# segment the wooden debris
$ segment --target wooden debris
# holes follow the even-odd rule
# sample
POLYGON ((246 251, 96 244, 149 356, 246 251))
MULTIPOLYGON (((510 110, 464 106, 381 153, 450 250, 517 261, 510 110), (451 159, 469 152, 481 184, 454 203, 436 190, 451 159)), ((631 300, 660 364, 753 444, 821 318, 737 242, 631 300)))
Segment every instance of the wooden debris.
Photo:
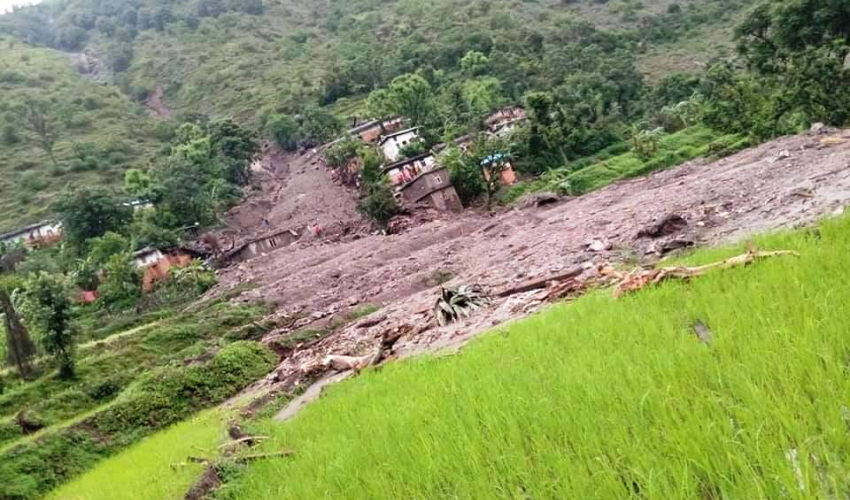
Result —
POLYGON ((585 271, 581 267, 577 267, 568 271, 554 275, 551 275, 544 278, 534 278, 527 280, 520 284, 498 292, 495 295, 500 298, 539 289, 546 288, 550 282, 563 282, 577 277, 585 271))
POLYGON ((244 444, 248 446, 252 446, 264 440, 268 439, 268 436, 247 436, 219 446, 219 449, 228 449, 234 447, 234 445, 239 445, 244 444))
MULTIPOLYGON (((405 333, 411 329, 410 325, 405 325, 394 330, 385 332, 381 335, 381 340, 375 352, 364 356, 327 355, 319 365, 325 370, 330 369, 337 371, 345 371, 352 370, 357 372, 369 366, 376 366, 384 360, 395 344, 405 333)), ((302 371, 313 374, 323 371, 319 368, 314 366, 309 366, 302 371)))
POLYGON ((235 460, 238 463, 246 463, 258 460, 291 456, 295 453, 294 450, 282 450, 284 451, 265 453, 248 455, 236 457, 235 460))
POLYGON ((599 270, 601 274, 613 277, 618 280, 614 290, 614 296, 618 297, 664 281, 672 278, 681 279, 688 279, 699 276, 716 269, 726 269, 734 267, 747 265, 757 260, 772 257, 788 255, 799 256, 798 252, 790 251, 759 252, 752 250, 744 254, 711 264, 695 267, 668 267, 656 269, 644 270, 639 268, 626 274, 617 271, 607 264, 599 270))

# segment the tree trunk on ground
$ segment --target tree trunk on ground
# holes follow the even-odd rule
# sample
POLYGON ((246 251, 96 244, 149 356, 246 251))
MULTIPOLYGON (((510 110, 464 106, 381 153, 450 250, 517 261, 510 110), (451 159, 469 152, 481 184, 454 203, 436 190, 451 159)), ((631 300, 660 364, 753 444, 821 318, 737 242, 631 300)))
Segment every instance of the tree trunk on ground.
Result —
POLYGON ((4 314, 4 319, 8 349, 7 359, 10 364, 16 366, 22 378, 27 378, 31 375, 32 369, 30 360, 36 351, 33 343, 26 328, 22 323, 19 316, 15 310, 7 291, 0 288, 0 308, 4 314))

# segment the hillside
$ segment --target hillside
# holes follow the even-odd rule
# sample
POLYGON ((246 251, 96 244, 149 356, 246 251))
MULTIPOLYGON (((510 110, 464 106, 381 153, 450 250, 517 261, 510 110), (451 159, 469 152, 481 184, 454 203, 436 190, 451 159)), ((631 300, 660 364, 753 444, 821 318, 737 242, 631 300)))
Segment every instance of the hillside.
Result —
POLYGON ((0 88, 4 92, 0 127, 17 129, 5 135, 1 160, 3 207, 0 230, 48 216, 51 199, 67 185, 97 184, 116 186, 127 166, 142 166, 168 137, 168 126, 158 126, 149 117, 180 119, 199 114, 234 117, 251 127, 262 128, 271 112, 299 113, 308 102, 329 107, 342 118, 366 116, 365 96, 405 72, 420 71, 434 86, 454 79, 462 56, 474 49, 490 56, 493 75, 500 80, 499 102, 519 102, 526 91, 563 85, 577 72, 617 74, 639 79, 635 66, 652 82, 675 70, 696 70, 722 47, 732 45, 730 27, 751 1, 731 0, 572 2, 545 0, 531 2, 497 1, 382 2, 373 0, 335 1, 184 0, 169 2, 71 0, 66 2, 49 2, 0 17, 0 34, 8 38, 0 55, 0 88), (56 136, 55 165, 32 134, 21 130, 13 109, 29 98, 48 99, 56 136), (592 67, 574 61, 588 56, 601 61, 592 67))
POLYGON ((156 124, 148 118, 146 111, 113 86, 103 85, 80 73, 78 69, 79 57, 46 48, 35 47, 10 40, 1 40, 3 48, 0 52, 0 92, 4 96, 0 106, 0 213, 0 230, 9 229, 22 222, 30 222, 49 216, 48 206, 58 192, 69 186, 92 185, 116 185, 122 182, 124 169, 131 165, 144 164, 158 146, 156 124), (36 99, 47 103, 48 126, 55 139, 56 166, 40 144, 40 138, 25 126, 26 121, 15 108, 24 104, 25 99, 36 99))

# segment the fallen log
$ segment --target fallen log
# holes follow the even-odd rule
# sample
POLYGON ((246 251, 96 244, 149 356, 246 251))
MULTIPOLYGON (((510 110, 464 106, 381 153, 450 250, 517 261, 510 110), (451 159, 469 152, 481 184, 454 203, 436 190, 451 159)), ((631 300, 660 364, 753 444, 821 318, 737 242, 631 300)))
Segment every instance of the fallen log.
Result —
POLYGON ((323 367, 339 371, 353 370, 357 372, 369 366, 376 366, 384 360, 388 352, 391 351, 394 345, 402 336, 404 332, 396 331, 392 333, 384 332, 381 337, 381 341, 374 353, 362 356, 327 355, 322 362, 323 367))
POLYGON ((761 259, 786 255, 799 256, 799 253, 792 251, 775 251, 765 252, 749 251, 747 253, 717 262, 697 267, 686 267, 682 266, 645 270, 639 268, 629 273, 621 273, 606 265, 600 270, 601 274, 613 277, 618 280, 614 290, 614 296, 619 297, 652 285, 658 284, 669 279, 688 279, 699 276, 716 269, 726 269, 739 266, 744 266, 761 259))
POLYGON ((501 298, 547 287, 547 284, 553 281, 563 281, 575 278, 584 272, 584 268, 578 267, 565 272, 543 278, 533 278, 525 281, 517 285, 498 292, 494 295, 501 298))

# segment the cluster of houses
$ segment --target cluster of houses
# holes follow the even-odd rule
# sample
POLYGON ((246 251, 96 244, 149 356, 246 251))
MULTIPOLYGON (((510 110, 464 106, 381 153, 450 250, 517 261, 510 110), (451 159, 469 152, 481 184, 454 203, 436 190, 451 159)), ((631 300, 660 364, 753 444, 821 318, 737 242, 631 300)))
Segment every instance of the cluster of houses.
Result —
MULTIPOLYGON (((441 165, 435 155, 446 148, 446 144, 437 145, 430 151, 411 157, 401 158, 402 149, 421 140, 419 127, 403 128, 404 122, 400 117, 389 120, 368 122, 349 130, 349 134, 360 137, 365 143, 377 145, 387 162, 382 168, 394 189, 397 197, 409 203, 416 204, 425 202, 433 208, 440 211, 457 211, 464 208, 452 183, 447 169, 441 165)), ((485 118, 488 135, 500 136, 511 132, 515 127, 526 119, 525 110, 517 105, 495 111, 485 118)), ((508 185, 516 183, 516 176, 511 164, 506 160, 499 173, 501 184, 508 185)), ((454 141, 455 145, 466 153, 474 137, 463 136, 454 141)), ((496 157, 489 160, 496 161, 496 157)))
MULTIPOLYGON (((145 292, 152 290, 156 283, 167 278, 171 268, 187 266, 199 254, 183 248, 178 248, 167 251, 151 248, 145 248, 133 253, 133 259, 135 264, 143 273, 142 287, 145 292)), ((49 247, 61 241, 63 237, 61 222, 47 220, 0 234, 0 244, 10 246, 22 245, 34 249, 49 247)), ((97 292, 89 291, 82 291, 78 297, 81 302, 94 302, 98 297, 97 292)), ((148 201, 123 203, 127 206, 131 206, 137 209, 151 206, 148 201)))

